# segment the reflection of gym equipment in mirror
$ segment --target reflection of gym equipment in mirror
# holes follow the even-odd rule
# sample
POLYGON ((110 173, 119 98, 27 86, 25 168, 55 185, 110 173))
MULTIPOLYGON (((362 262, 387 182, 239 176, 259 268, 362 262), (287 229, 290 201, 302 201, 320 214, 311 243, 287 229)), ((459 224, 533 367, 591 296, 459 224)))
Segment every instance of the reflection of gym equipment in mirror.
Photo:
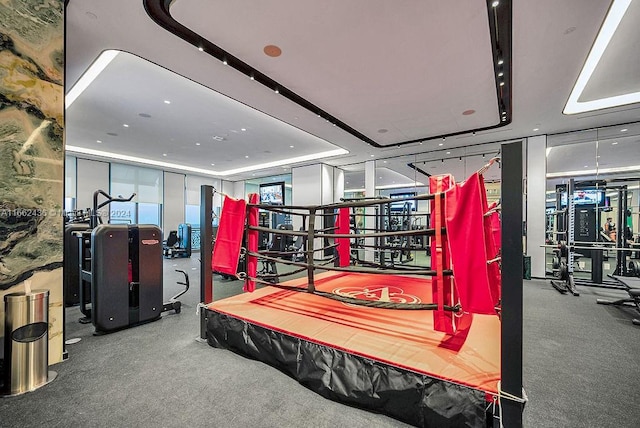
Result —
POLYGON ((571 290, 570 281, 579 286, 594 286, 620 289, 625 287, 612 276, 628 277, 640 275, 640 263, 637 259, 639 251, 633 251, 636 246, 640 247, 633 239, 631 215, 628 204, 629 193, 626 184, 617 185, 613 182, 575 182, 571 179, 568 184, 556 186, 556 209, 547 209, 547 247, 554 248, 551 273, 554 277, 553 286, 564 292, 571 290), (603 261, 608 261, 610 252, 615 252, 615 265, 611 275, 604 275, 603 261), (606 193, 613 191, 617 192, 617 206, 613 207, 606 193), (613 211, 617 211, 616 222, 611 216, 602 224, 603 213, 613 211), (590 278, 574 278, 573 272, 581 272, 590 274, 590 278), (590 259, 591 269, 585 269, 586 262, 579 263, 580 258, 590 259), (622 229, 615 224, 622 225, 622 229), (566 246, 565 252, 562 245, 566 246))
MULTIPOLYGON (((376 205, 373 214, 368 214, 352 209, 350 218, 351 232, 355 237, 351 239, 351 265, 366 265, 384 268, 400 268, 404 265, 416 266, 415 253, 422 250, 429 256, 429 237, 419 231, 424 231, 429 223, 429 214, 423 214, 417 213, 416 192, 393 195, 389 198, 360 198, 340 199, 345 202, 359 202, 371 199, 385 201, 376 205), (364 239, 356 236, 362 233, 383 233, 386 232, 410 232, 406 234, 376 236, 373 240, 373 244, 367 244, 364 239), (369 219, 364 221, 364 225, 360 227, 356 226, 361 219, 369 219), (365 252, 374 252, 373 257, 367 258, 365 252), (365 227, 372 222, 375 227, 365 227)), ((421 266, 425 268, 430 268, 430 266, 421 266)))
MULTIPOLYGON (((558 244, 558 248, 554 249, 553 270, 554 279, 551 280, 551 285, 557 290, 563 294, 569 292, 575 296, 580 296, 576 288, 573 273, 575 258, 575 253, 573 247, 575 239, 575 230, 573 226, 575 221, 575 207, 573 198, 568 198, 564 210, 562 206, 562 194, 561 189, 556 189, 556 208, 555 235, 562 238, 558 244)), ((573 180, 569 180, 566 190, 568 195, 572 195, 574 186, 573 180)))
POLYGON ((573 273, 570 269, 569 261, 570 251, 566 244, 561 242, 556 250, 554 248, 554 277, 557 278, 550 281, 553 287, 563 294, 569 292, 575 296, 579 296, 579 293, 576 288, 573 273), (557 258, 557 264, 555 261, 557 258))

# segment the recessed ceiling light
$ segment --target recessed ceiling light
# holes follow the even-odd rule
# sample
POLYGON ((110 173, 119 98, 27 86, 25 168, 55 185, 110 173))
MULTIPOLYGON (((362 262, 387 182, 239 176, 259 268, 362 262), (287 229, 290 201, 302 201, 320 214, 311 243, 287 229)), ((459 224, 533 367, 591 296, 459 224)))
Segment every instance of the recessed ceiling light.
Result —
POLYGON ((224 59, 222 63, 224 64, 222 65, 227 65, 228 63, 226 59, 225 60, 224 59))
POLYGON ((202 144, 200 143, 194 143, 198 146, 199 146, 202 144))
POLYGON ((496 0, 492 2, 492 7, 494 7, 494 8, 498 6, 499 5, 499 1, 497 0, 496 0))
POLYGON ((372 154, 371 153, 370 157, 374 157, 376 155, 372 154))
POLYGON ((615 141, 611 143, 613 144, 611 145, 616 145, 619 143, 615 141))
POLYGON ((588 168, 589 166, 588 165, 584 165, 584 168, 588 168))
POLYGON ((164 103, 167 104, 171 104, 171 101, 167 100, 164 100, 164 103))
POLYGON ((127 124, 123 124, 123 127, 127 128, 130 126, 127 124))
POLYGON ((498 77, 503 77, 504 73, 503 72, 499 72, 498 75, 498 77))
POLYGON ((619 131, 621 132, 626 132, 629 130, 626 128, 624 128, 619 131))
POLYGON ((538 128, 533 128, 533 131, 537 131, 540 129, 538 128))
POLYGON ((293 148, 294 148, 294 145, 291 145, 288 147, 293 148))
POLYGON ((563 111, 564 114, 573 114, 613 107, 634 103, 640 101, 640 91, 581 102, 579 100, 582 95, 585 88, 590 80, 616 31, 629 7, 631 0, 614 0, 608 11, 604 22, 600 28, 599 32, 573 88, 563 111))
POLYGON ((450 154, 452 152, 448 151, 447 150, 446 154, 450 154))
POLYGON ((277 88, 273 91, 277 94, 279 94, 279 89, 277 88))
POLYGON ((437 145, 442 146, 443 146, 443 143, 440 143, 437 145))
POLYGON ((165 157, 168 155, 165 153, 164 153, 161 155, 165 157))
POLYGON ((201 47, 200 47, 197 49, 201 52, 203 52, 204 49, 201 47))
POLYGON ((246 128, 241 128, 241 131, 244 131, 242 132, 246 131, 246 128))
POLYGON ((212 163, 209 165, 214 166, 215 166, 215 163, 212 163))
POLYGON ((501 58, 500 58, 497 63, 498 65, 502 65, 504 62, 505 61, 501 58))
POLYGON ((423 145, 423 142, 420 142, 419 145, 423 145))
POLYGON ((253 80, 251 81, 255 80, 253 75, 251 75, 250 78, 250 80, 253 80))
POLYGON ((282 52, 281 48, 275 45, 266 45, 263 49, 263 51, 267 56, 272 57, 279 57, 282 53, 282 52))
POLYGON ((386 159, 385 161, 384 159, 383 163, 387 163, 386 159))
POLYGON ((503 85, 505 84, 502 80, 499 85, 501 86, 505 86, 503 85))
POLYGON ((102 141, 100 140, 96 140, 97 143, 102 143, 102 141))
POLYGON ((249 156, 247 155, 245 155, 245 158, 249 158, 249 156))

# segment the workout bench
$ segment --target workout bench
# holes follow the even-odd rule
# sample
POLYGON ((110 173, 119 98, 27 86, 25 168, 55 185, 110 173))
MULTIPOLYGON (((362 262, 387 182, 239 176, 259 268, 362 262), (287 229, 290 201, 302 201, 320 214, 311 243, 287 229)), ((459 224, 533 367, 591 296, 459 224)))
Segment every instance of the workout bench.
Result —
MULTIPOLYGON (((597 299, 597 304, 623 306, 635 306, 636 310, 640 313, 640 278, 628 277, 609 275, 623 285, 630 297, 614 301, 603 299, 597 299)), ((640 318, 632 319, 633 324, 640 325, 640 318)))

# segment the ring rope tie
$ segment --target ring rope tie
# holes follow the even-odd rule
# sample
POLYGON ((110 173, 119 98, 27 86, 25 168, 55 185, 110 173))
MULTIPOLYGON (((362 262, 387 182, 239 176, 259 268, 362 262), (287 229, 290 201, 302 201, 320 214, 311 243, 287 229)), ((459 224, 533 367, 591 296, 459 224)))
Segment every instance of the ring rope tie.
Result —
MULTIPOLYGON (((528 400, 528 397, 523 387, 522 389, 522 397, 519 397, 512 394, 506 392, 501 389, 501 383, 499 380, 497 383, 498 396, 497 397, 499 402, 503 398, 523 405, 524 406, 528 400)), ((502 405, 499 408, 499 415, 500 427, 503 428, 502 419, 502 405)), ((495 406, 494 408, 494 415, 495 413, 495 406)), ((495 404, 495 398, 494 400, 494 406, 495 404)))

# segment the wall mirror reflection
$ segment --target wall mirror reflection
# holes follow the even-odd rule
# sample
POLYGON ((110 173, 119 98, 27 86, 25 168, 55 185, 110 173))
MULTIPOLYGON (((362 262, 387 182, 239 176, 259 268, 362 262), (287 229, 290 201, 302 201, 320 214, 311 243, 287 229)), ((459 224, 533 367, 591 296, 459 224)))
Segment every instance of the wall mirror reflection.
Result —
POLYGON ((640 219, 640 160, 637 156, 640 139, 640 123, 623 125, 548 136, 547 142, 546 231, 546 263, 548 276, 558 278, 572 271, 576 284, 588 286, 592 285, 618 287, 618 283, 612 279, 611 275, 634 276, 640 271, 640 237, 638 230, 640 219), (567 252, 571 257, 566 267, 561 262, 561 253, 558 248, 572 242, 574 251, 567 252))

